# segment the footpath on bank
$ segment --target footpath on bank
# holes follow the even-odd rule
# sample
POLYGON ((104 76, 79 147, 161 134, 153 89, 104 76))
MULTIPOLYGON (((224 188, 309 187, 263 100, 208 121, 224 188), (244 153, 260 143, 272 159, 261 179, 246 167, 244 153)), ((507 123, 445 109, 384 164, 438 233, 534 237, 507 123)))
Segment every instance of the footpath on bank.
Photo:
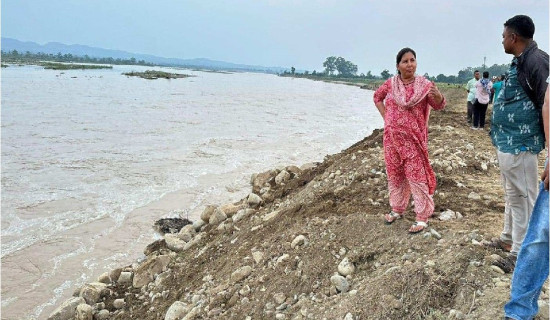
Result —
MULTIPOLYGON (((251 194, 237 203, 211 205, 204 209, 199 220, 165 234, 163 239, 147 246, 143 261, 102 274, 96 282, 87 284, 75 291, 75 295, 51 314, 50 319, 270 319, 486 319, 502 317, 502 308, 509 296, 511 275, 491 265, 491 261, 504 253, 485 248, 482 244, 501 233, 504 204, 496 155, 486 130, 471 131, 465 120, 464 91, 458 88, 441 88, 448 101, 447 109, 431 113, 429 132, 429 151, 438 184, 434 198, 436 208, 427 231, 413 236, 406 231, 415 219, 410 206, 405 218, 389 226, 384 224, 383 216, 389 209, 385 170, 382 152, 382 130, 376 130, 368 137, 337 154, 325 156, 324 162, 274 169, 251 176, 251 194)), ((541 309, 540 319, 548 319, 548 293, 545 288, 539 302, 541 309)))

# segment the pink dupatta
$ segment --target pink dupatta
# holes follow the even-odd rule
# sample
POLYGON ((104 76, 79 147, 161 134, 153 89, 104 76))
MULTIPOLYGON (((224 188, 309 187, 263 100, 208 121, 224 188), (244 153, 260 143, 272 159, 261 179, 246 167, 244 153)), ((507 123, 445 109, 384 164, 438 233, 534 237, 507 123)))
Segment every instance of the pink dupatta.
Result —
MULTIPOLYGON (((397 105, 407 109, 409 109, 413 107, 423 100, 427 95, 429 91, 432 86, 432 82, 428 80, 422 76, 415 75, 413 86, 413 95, 407 102, 406 97, 406 89, 400 75, 394 75, 391 80, 391 87, 393 98, 397 105)), ((430 114, 430 109, 429 105, 425 112, 426 126, 426 139, 428 134, 428 122, 430 114)))

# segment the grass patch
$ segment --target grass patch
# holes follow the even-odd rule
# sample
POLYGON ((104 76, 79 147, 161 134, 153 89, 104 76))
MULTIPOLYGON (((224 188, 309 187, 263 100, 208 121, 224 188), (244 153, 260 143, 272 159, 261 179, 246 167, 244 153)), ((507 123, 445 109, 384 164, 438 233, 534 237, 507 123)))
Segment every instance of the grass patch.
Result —
POLYGON ((148 70, 144 72, 134 72, 134 71, 126 73, 123 73, 123 75, 130 76, 135 76, 150 80, 162 78, 166 79, 170 79, 183 78, 192 77, 191 75, 175 73, 171 73, 160 71, 152 70, 148 70))

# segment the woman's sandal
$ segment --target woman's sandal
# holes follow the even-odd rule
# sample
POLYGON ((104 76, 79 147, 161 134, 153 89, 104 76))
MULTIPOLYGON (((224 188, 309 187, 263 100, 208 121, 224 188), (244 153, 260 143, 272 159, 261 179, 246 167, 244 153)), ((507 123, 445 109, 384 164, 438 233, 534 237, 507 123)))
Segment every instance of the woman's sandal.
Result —
POLYGON ((402 214, 397 213, 393 211, 389 212, 391 213, 386 213, 384 216, 386 225, 387 224, 391 224, 395 221, 402 218, 402 214))
POLYGON ((409 229, 408 232, 412 234, 418 233, 424 231, 428 226, 427 222, 420 221, 416 221, 409 229))

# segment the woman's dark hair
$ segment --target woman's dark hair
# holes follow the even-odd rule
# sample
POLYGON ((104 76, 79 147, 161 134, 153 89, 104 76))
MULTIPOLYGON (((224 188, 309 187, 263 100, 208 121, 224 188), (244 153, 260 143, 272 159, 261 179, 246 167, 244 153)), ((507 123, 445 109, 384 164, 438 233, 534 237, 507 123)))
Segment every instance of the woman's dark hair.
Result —
POLYGON ((483 74, 483 78, 489 78, 489 72, 488 71, 484 71, 483 74))
MULTIPOLYGON (((414 50, 410 48, 406 47, 406 48, 401 49, 398 53, 396 57, 396 65, 398 65, 399 64, 401 60, 404 55, 405 54, 409 52, 412 53, 415 58, 416 58, 416 54, 414 50)), ((400 74, 400 72, 398 69, 398 74, 400 74)))
POLYGON ((535 31, 535 26, 532 20, 529 16, 523 15, 517 15, 505 21, 504 26, 510 29, 515 33, 520 36, 526 39, 532 39, 535 31))

